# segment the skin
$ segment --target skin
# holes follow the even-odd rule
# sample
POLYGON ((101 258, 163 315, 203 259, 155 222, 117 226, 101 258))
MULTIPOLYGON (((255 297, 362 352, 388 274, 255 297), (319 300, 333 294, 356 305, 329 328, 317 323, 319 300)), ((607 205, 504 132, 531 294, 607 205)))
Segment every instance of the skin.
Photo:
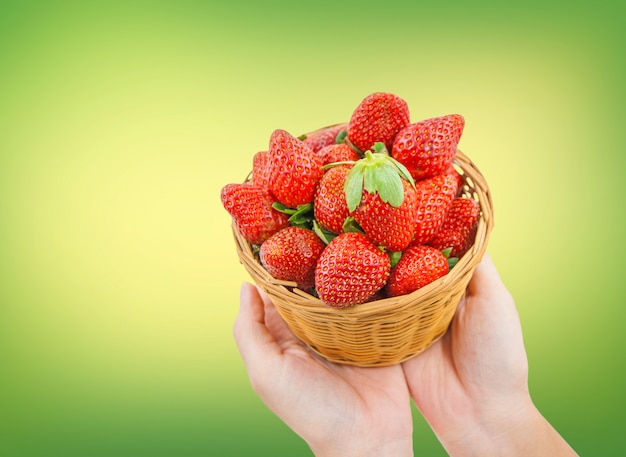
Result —
POLYGON ((316 456, 343 456, 412 455, 412 421, 409 392, 401 366, 377 368, 361 368, 327 362, 309 351, 289 330, 267 296, 255 287, 246 283, 241 288, 241 308, 234 327, 234 336, 250 378, 252 387, 266 405, 291 428, 306 441, 316 456))
POLYGON ((528 365, 519 317, 513 299, 501 280, 490 258, 487 254, 472 277, 464 300, 460 303, 450 328, 446 335, 422 354, 402 364, 411 394, 417 406, 449 454, 455 456, 573 456, 577 455, 542 416, 532 403, 528 388, 528 365))
POLYGON ((449 330, 444 337, 416 357, 400 365, 380 368, 363 368, 331 363, 312 353, 291 333, 266 295, 250 283, 242 286, 240 311, 234 326, 234 336, 255 391, 270 409, 307 442, 315 456, 412 456, 412 421, 410 402, 411 397, 450 456, 573 456, 577 455, 533 405, 528 389, 528 366, 519 319, 513 299, 501 281, 490 257, 486 255, 478 265, 449 330))

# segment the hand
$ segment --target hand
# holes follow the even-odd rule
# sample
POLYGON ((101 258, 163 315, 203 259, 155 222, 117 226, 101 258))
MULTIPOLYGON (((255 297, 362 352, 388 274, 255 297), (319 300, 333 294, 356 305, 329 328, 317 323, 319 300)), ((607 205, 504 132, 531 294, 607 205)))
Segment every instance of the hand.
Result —
POLYGON ((292 334, 267 296, 254 286, 246 283, 242 286, 240 311, 234 326, 234 336, 250 378, 252 387, 268 407, 293 430, 306 441, 316 456, 357 456, 392 455, 396 457, 412 454, 412 420, 408 388, 400 365, 378 368, 362 368, 331 363, 312 353, 292 334))
POLYGON ((411 394, 417 406, 449 454, 454 456, 491 455, 522 456, 572 456, 576 454, 544 419, 533 405, 528 390, 528 363, 524 347, 520 322, 513 299, 503 284, 489 256, 485 255, 484 259, 477 267, 469 284, 466 296, 459 305, 456 314, 446 335, 421 354, 403 364, 411 394))

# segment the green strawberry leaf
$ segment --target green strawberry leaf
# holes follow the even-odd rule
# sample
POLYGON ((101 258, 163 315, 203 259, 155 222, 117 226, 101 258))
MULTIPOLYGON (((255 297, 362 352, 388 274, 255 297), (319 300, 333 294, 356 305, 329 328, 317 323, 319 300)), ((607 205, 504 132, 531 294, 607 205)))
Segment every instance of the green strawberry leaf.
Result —
POLYGON ((391 268, 395 267, 401 258, 403 253, 401 252, 403 251, 388 251, 388 253, 390 260, 391 264, 391 268))
POLYGON ((347 217, 344 222, 342 229, 343 232, 351 232, 364 233, 364 231, 356 221, 353 217, 347 217))
POLYGON ((372 147, 373 152, 377 154, 379 154, 377 153, 389 155, 388 151, 384 143, 382 142, 376 142, 372 147))
POLYGON ((415 182, 411 174, 407 168, 401 163, 392 157, 390 157, 390 161, 394 164, 400 174, 402 178, 406 180, 415 188, 415 182))
POLYGON ((338 144, 340 144, 345 143, 345 139, 347 134, 347 130, 346 129, 342 129, 337 135, 335 139, 335 143, 338 144))
POLYGON ((313 203, 309 203, 307 204, 299 205, 294 213, 290 216, 289 220, 290 224, 296 226, 306 228, 311 228, 314 218, 313 203))
POLYGON ((295 209, 288 207, 277 201, 272 204, 272 207, 276 210, 290 216, 288 219, 291 225, 306 228, 311 228, 311 224, 314 217, 313 204, 311 203, 300 205, 295 209))
POLYGON ((285 214, 291 215, 295 214, 297 210, 289 207, 280 202, 277 201, 272 204, 273 208, 278 211, 285 214))
POLYGON ((313 220, 313 230, 323 242, 327 245, 337 236, 336 234, 320 226, 316 220, 313 220))
POLYGON ((452 247, 441 250, 441 252, 448 261, 448 266, 450 271, 457 263, 458 263, 459 259, 458 257, 450 257, 451 251, 452 253, 452 247))
POLYGON ((358 206, 362 198, 364 180, 362 167, 357 163, 350 171, 347 176, 344 186, 344 190, 346 197, 346 202, 350 212, 354 211, 358 206))
POLYGON ((379 195, 382 201, 390 203, 393 207, 399 207, 402 203, 404 199, 404 190, 400 176, 392 165, 388 163, 385 163, 376 170, 375 185, 379 195))
POLYGON ((367 167, 363 167, 363 179, 364 187, 366 191, 373 194, 377 192, 376 175, 373 168, 367 167))

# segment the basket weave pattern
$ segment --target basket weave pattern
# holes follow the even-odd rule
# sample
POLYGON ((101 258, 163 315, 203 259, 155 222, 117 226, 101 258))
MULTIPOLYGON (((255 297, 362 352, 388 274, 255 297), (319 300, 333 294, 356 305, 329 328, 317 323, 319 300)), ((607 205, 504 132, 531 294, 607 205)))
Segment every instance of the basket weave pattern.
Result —
POLYGON ((454 161, 463 178, 463 194, 477 201, 481 210, 474 245, 445 276, 410 294, 366 303, 343 309, 332 308, 317 298, 296 288, 293 282, 276 280, 262 267, 249 244, 239 233, 233 224, 233 232, 240 261, 254 280, 269 296, 292 332, 314 352, 333 362, 361 366, 385 366, 400 363, 419 354, 444 335, 455 313, 458 304, 463 297, 473 272, 485 252, 489 235, 493 227, 493 206, 488 186, 483 176, 467 156, 459 150, 454 161))

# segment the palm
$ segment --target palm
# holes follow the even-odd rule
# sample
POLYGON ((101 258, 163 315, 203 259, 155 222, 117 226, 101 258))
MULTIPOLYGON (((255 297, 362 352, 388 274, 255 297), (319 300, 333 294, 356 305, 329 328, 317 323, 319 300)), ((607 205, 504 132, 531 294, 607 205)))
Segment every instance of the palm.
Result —
POLYGON ((251 353, 246 361, 255 390, 272 411, 309 443, 323 443, 340 455, 347 455, 351 452, 345 447, 356 443, 360 446, 373 446, 381 440, 392 442, 410 439, 412 432, 412 423, 409 392, 401 366, 366 368, 331 363, 312 353, 292 334, 267 297, 262 297, 263 305, 258 307, 257 330, 264 337, 260 348, 258 339, 255 344, 259 352, 256 360, 265 359, 262 366, 251 359, 251 353))
POLYGON ((497 277, 492 263, 480 264, 469 285, 466 297, 460 304, 449 330, 444 337, 419 356, 403 364, 409 383, 409 387, 416 404, 435 431, 450 427, 450 420, 457 420, 459 428, 480 418, 475 417, 475 405, 480 404, 488 409, 487 401, 496 404, 504 399, 518 399, 518 395, 527 393, 527 363, 518 316, 512 299, 497 277))

